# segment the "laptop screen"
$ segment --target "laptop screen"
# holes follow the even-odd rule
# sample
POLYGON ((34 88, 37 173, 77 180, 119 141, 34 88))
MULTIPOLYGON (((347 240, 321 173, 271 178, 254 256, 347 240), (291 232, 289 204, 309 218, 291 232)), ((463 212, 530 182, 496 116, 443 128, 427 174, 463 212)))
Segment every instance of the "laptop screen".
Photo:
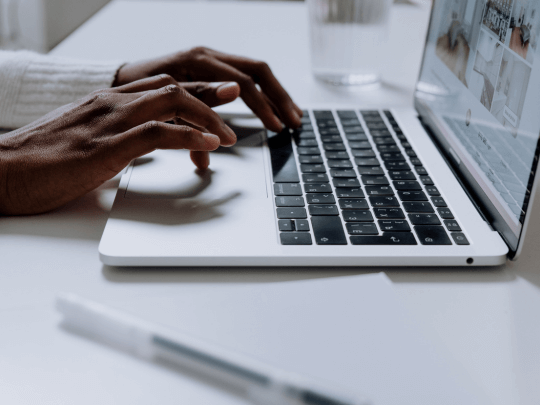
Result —
POLYGON ((540 3, 536 0, 435 0, 427 40, 424 58, 415 96, 415 103, 421 116, 431 128, 459 172, 487 212, 490 221, 506 240, 512 250, 516 251, 523 226, 536 166, 536 159, 540 128, 540 3))

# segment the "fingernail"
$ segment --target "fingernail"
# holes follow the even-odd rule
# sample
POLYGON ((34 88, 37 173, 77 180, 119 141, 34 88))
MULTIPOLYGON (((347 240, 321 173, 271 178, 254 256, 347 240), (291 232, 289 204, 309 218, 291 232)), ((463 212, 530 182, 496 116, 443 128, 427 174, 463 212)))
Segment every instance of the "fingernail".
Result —
POLYGON ((226 83, 219 85, 216 91, 216 95, 220 98, 225 99, 235 98, 238 97, 240 93, 240 89, 237 83, 235 82, 224 82, 226 83))
POLYGON ((216 135, 209 133, 203 133, 204 140, 205 142, 204 146, 204 150, 213 150, 217 149, 220 145, 220 138, 216 135))

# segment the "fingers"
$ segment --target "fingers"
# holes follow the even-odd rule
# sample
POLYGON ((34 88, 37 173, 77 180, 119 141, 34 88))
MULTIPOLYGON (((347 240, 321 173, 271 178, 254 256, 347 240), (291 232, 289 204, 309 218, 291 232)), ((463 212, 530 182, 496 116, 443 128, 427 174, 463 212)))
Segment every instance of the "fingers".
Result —
POLYGON ((159 89, 172 84, 177 84, 177 81, 171 76, 167 74, 159 74, 161 75, 154 76, 147 78, 135 81, 131 83, 125 85, 110 89, 110 91, 118 93, 135 93, 142 92, 159 89))
POLYGON ((187 83, 179 83, 179 86, 186 90, 189 93, 196 98, 200 100, 210 107, 214 107, 234 101, 240 94, 240 86, 235 82, 189 82, 187 83))
POLYGON ((167 121, 175 118, 179 118, 195 126, 205 128, 210 132, 216 135, 220 138, 222 145, 227 146, 233 145, 236 141, 236 135, 211 108, 196 98, 192 96, 185 90, 177 85, 168 85, 160 89, 148 91, 144 93, 137 99, 127 104, 125 107, 130 118, 132 126, 136 126, 149 121, 167 121))
POLYGON ((217 149, 220 145, 220 141, 219 137, 213 134, 205 133, 191 127, 169 124, 157 121, 151 121, 134 128, 115 137, 113 141, 114 147, 117 155, 129 162, 133 159, 151 152, 157 149, 187 149, 193 151, 209 151, 217 149))
POLYGON ((209 152, 205 151, 191 151, 190 154, 190 158, 197 168, 203 170, 208 168, 210 163, 210 157, 209 152))

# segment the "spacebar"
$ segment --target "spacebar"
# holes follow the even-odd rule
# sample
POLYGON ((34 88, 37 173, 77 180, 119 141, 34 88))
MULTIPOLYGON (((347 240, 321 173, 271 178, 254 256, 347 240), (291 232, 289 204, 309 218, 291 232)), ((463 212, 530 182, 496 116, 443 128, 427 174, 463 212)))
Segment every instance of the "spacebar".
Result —
POLYGON ((347 245, 347 240, 343 228, 343 226, 340 217, 336 216, 312 216, 311 221, 316 243, 319 245, 347 245))

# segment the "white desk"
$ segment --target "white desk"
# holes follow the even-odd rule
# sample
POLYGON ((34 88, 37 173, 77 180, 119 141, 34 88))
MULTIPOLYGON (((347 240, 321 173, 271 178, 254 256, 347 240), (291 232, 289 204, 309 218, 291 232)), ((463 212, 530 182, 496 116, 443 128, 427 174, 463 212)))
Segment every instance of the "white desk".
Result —
MULTIPOLYGON (((235 348, 235 332, 224 324, 239 303, 231 299, 233 292, 252 285, 262 296, 254 303, 263 309, 265 289, 278 282, 315 278, 321 279, 362 273, 354 270, 230 269, 119 270, 102 266, 98 259, 97 248, 117 182, 111 181, 100 189, 56 212, 34 217, 0 219, 0 404, 70 403, 131 404, 163 403, 238 404, 238 400, 160 366, 148 364, 68 334, 57 326, 59 318, 51 305, 57 291, 68 291, 133 310, 142 316, 159 321, 169 296, 207 297, 210 305, 220 305, 223 310, 213 317, 199 307, 183 308, 181 325, 196 334, 217 334, 216 339, 235 348), (162 294, 163 300, 148 299, 162 294)), ((395 6, 393 12, 390 50, 386 52, 385 85, 376 92, 350 93, 315 83, 310 75, 306 20, 302 3, 113 2, 56 48, 52 54, 83 58, 136 60, 198 45, 203 45, 268 61, 276 74, 298 103, 325 103, 332 101, 369 106, 409 106, 419 66, 429 10, 421 7, 395 6)), ((486 404, 537 404, 540 400, 540 262, 540 217, 532 220, 523 255, 518 262, 495 268, 477 270, 447 269, 399 269, 386 272, 405 307, 414 319, 409 326, 425 336, 433 346, 459 364, 465 377, 487 396, 486 404)), ((429 404, 421 392, 386 381, 386 385, 360 386, 377 404, 429 404)), ((260 339, 255 324, 242 329, 241 333, 260 339)), ((252 351, 268 343, 262 340, 250 347, 252 351)))

